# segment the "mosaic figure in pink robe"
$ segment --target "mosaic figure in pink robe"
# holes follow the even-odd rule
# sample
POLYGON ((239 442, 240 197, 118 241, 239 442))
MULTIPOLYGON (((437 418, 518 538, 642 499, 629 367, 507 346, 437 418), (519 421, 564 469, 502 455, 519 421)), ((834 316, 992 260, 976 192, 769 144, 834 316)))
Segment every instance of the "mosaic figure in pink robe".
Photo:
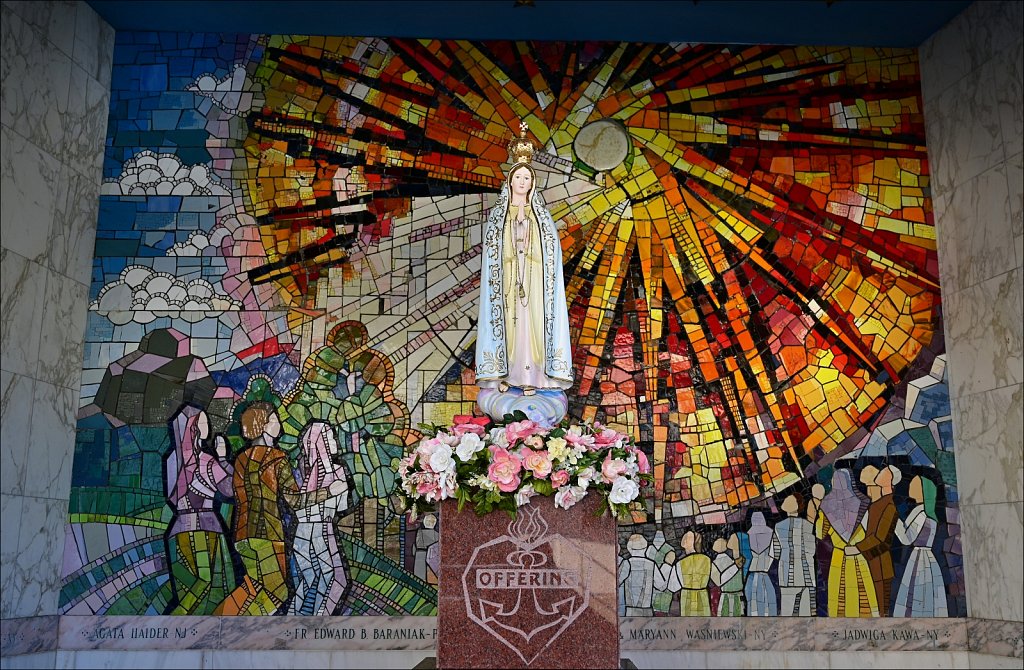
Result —
POLYGON ((165 461, 165 482, 168 503, 174 513, 165 536, 170 582, 173 595, 167 614, 210 614, 233 586, 233 570, 225 539, 226 525, 215 508, 215 498, 219 495, 226 499, 232 496, 232 466, 227 460, 226 442, 221 437, 216 442, 216 454, 202 450, 202 444, 209 436, 210 426, 207 414, 201 409, 186 404, 171 420, 170 428, 173 446, 165 461))
POLYGON ((333 614, 340 604, 349 583, 345 558, 339 546, 335 521, 339 515, 347 511, 350 507, 348 477, 343 466, 332 459, 338 454, 338 446, 333 430, 329 424, 321 421, 312 421, 301 434, 297 479, 300 490, 310 494, 329 488, 332 494, 324 500, 295 509, 297 523, 293 542, 294 572, 293 579, 295 590, 288 614, 321 616, 333 614), (336 486, 337 481, 343 483, 342 487, 336 486))

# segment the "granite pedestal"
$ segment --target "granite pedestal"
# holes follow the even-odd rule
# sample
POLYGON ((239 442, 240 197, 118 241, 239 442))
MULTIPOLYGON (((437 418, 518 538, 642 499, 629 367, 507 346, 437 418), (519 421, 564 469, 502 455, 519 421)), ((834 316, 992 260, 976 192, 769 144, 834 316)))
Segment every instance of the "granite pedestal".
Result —
POLYGON ((569 510, 555 508, 552 498, 538 496, 520 510, 514 522, 502 511, 479 517, 468 506, 460 513, 452 500, 441 505, 441 565, 438 611, 438 668, 563 668, 570 667, 619 668, 619 636, 616 571, 618 549, 615 520, 607 515, 595 516, 601 501, 597 495, 590 495, 569 510))

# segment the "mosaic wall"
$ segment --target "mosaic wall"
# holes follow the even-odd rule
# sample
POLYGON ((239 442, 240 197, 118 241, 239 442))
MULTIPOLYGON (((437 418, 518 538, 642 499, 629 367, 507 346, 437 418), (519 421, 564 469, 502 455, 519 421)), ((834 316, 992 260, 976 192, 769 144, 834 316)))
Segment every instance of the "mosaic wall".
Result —
POLYGON ((630 432, 655 463, 656 484, 621 532, 621 614, 632 615, 962 616, 965 612, 958 506, 935 241, 916 56, 912 50, 606 43, 544 43, 118 33, 61 594, 61 611, 73 614, 433 614, 436 609, 438 519, 408 520, 394 507, 395 462, 422 422, 442 423, 474 409, 473 361, 481 227, 502 181, 505 146, 522 118, 543 149, 536 162, 543 197, 560 226, 576 368, 570 413, 630 432))

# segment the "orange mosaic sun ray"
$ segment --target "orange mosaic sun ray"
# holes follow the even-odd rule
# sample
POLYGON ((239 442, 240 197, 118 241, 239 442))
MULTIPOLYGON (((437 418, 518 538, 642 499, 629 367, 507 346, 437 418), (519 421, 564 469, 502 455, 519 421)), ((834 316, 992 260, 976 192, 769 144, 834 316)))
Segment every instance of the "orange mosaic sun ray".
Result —
POLYGON ((655 518, 696 516, 711 522, 744 503, 780 491, 854 447, 869 431, 904 372, 933 336, 938 315, 937 266, 914 52, 895 50, 758 46, 490 43, 432 40, 392 40, 375 50, 353 39, 283 39, 269 44, 257 75, 267 83, 267 104, 253 117, 245 148, 249 163, 248 197, 261 225, 268 264, 248 271, 252 281, 276 285, 299 327, 317 306, 317 286, 326 267, 345 267, 361 240, 387 237, 387 222, 403 217, 415 197, 441 198, 496 191, 503 180, 504 146, 521 118, 543 149, 537 160, 543 196, 561 224, 579 395, 572 412, 629 430, 652 452, 658 471, 655 518), (600 146, 576 142, 586 128, 597 122, 613 124, 623 152, 604 165, 600 146), (360 184, 358 192, 338 195, 338 174, 360 184))

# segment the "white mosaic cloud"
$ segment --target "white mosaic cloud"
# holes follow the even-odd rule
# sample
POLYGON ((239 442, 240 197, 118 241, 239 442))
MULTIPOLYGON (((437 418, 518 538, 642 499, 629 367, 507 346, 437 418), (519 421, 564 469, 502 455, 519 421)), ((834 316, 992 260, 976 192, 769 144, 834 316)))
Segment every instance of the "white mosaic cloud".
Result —
POLYGON ((209 195, 229 195, 229 193, 211 173, 207 165, 199 164, 190 166, 183 164, 180 158, 172 153, 158 153, 148 150, 144 150, 126 161, 118 178, 104 181, 101 187, 101 195, 118 195, 133 196, 156 195, 198 196, 209 195))
POLYGON ((252 110, 261 108, 265 101, 261 84, 250 79, 246 70, 242 65, 235 65, 233 71, 218 80, 211 74, 204 74, 198 77, 186 90, 211 99, 214 104, 229 115, 235 116, 242 115, 252 110))
POLYGON ((133 321, 140 324, 151 323, 155 318, 167 317, 180 318, 191 323, 218 316, 226 311, 240 311, 241 303, 223 294, 218 294, 214 286, 204 279, 183 281, 169 274, 155 271, 147 266, 131 265, 124 269, 117 280, 103 287, 98 296, 90 305, 90 309, 99 313, 117 325, 124 325, 133 321))
POLYGON ((249 225, 255 225, 255 221, 249 214, 233 215, 224 218, 209 232, 199 230, 192 232, 186 241, 177 243, 170 247, 165 254, 169 256, 176 256, 180 257, 189 256, 193 257, 202 256, 225 256, 230 255, 230 246, 228 251, 224 251, 224 241, 231 237, 231 246, 245 236, 235 236, 234 233, 242 227, 249 225))

